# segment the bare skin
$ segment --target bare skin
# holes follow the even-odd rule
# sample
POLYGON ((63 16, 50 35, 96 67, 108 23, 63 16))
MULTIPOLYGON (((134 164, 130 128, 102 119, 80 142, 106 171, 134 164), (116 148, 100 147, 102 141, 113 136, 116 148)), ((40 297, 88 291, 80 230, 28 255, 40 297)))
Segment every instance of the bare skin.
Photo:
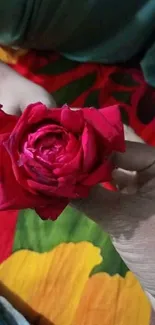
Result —
POLYGON ((28 80, 16 72, 8 66, 0 61, 0 102, 3 106, 3 110, 7 113, 17 115, 21 113, 28 104, 33 103, 40 101, 48 107, 56 107, 56 104, 52 96, 50 96, 48 92, 44 89, 38 85, 28 80))

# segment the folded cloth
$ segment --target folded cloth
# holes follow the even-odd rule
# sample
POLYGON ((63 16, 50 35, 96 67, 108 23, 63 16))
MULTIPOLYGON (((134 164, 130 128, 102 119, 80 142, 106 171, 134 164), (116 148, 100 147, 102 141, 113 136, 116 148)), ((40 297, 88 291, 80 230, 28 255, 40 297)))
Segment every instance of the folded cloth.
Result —
POLYGON ((120 0, 64 0, 16 0, 12 1, 8 0, 0 0, 0 44, 7 45, 38 49, 57 50, 67 57, 80 62, 97 62, 107 64, 113 64, 119 62, 126 62, 137 55, 140 61, 139 53, 144 52, 141 64, 145 77, 149 84, 155 86, 155 0, 141 0, 137 1, 133 0, 128 1, 120 0))
POLYGON ((20 313, 13 308, 13 307, 5 298, 1 297, 0 298, 0 325, 30 325, 20 313))

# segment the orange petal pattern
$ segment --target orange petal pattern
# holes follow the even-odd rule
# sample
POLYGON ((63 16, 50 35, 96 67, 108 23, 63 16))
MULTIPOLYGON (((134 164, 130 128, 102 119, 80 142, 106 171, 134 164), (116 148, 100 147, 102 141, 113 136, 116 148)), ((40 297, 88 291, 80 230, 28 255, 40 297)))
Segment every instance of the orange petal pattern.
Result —
POLYGON ((118 274, 112 277, 105 273, 96 274, 89 279, 86 284, 79 306, 73 325, 101 325, 101 320, 103 325, 148 325, 150 318, 150 305, 140 286, 138 282, 132 273, 128 272, 125 278, 121 278, 118 274))
POLYGON ((26 250, 20 251, 15 253, 0 265, 0 294, 6 297, 32 324, 45 325, 149 325, 150 313, 150 305, 145 295, 138 282, 131 272, 128 272, 124 279, 118 275, 112 277, 105 273, 99 273, 89 278, 91 272, 94 267, 101 262, 100 249, 87 242, 63 244, 58 246, 50 252, 42 254, 26 250))

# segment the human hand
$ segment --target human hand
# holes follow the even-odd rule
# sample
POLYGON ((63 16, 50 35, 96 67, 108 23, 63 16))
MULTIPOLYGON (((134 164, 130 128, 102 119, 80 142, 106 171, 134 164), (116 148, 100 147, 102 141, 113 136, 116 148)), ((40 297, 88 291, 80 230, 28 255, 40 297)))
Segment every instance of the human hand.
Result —
MULTIPOLYGON (((155 308, 155 148, 149 146, 141 143, 127 142, 127 149, 125 154, 117 154, 115 158, 116 165, 124 170, 136 171, 137 173, 133 180, 134 184, 135 193, 125 194, 120 191, 116 192, 110 192, 100 186, 95 187, 87 199, 77 200, 73 201, 72 204, 75 208, 83 212, 92 219, 111 235, 111 238, 115 247, 130 270, 134 272, 148 296, 152 304, 153 308, 155 308)), ((125 182, 125 176, 115 175, 115 180, 124 192, 123 178, 125 182)), ((129 180, 129 176, 127 173, 127 177, 129 180)))
POLYGON ((14 115, 19 115, 25 107, 32 103, 41 102, 48 107, 56 107, 55 101, 49 93, 44 89, 38 85, 28 80, 16 72, 8 66, 0 61, 0 104, 3 105, 3 109, 6 113, 14 115))

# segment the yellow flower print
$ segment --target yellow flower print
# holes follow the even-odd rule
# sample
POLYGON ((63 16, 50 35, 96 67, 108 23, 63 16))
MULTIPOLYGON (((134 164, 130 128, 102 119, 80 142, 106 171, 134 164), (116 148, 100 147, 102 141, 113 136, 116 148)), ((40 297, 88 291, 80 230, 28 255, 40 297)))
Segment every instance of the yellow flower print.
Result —
POLYGON ((105 273, 101 273, 94 275, 89 278, 91 272, 94 267, 101 262, 100 249, 87 242, 83 242, 76 244, 71 243, 58 245, 52 252, 42 254, 26 250, 20 251, 14 254, 6 261, 0 265, 0 295, 4 296, 21 312, 25 315, 32 324, 45 325, 145 325, 149 325, 150 311, 150 305, 139 284, 131 272, 128 272, 125 279, 117 275, 112 277, 105 273))
POLYGON ((18 58, 26 54, 27 52, 27 50, 19 49, 18 50, 5 47, 0 47, 0 60, 5 63, 10 64, 16 64, 18 60, 18 58))

